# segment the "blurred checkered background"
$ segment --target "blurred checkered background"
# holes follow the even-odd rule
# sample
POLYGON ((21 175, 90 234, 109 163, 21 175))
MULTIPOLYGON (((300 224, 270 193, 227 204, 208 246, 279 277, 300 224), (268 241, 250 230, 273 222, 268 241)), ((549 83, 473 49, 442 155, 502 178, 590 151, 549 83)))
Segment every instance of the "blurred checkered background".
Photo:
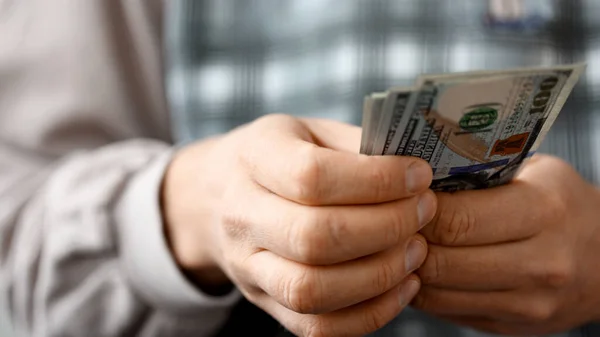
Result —
POLYGON ((559 155, 574 164, 586 178, 599 181, 598 160, 591 154, 600 153, 600 133, 593 132, 600 124, 597 103, 600 92, 600 0, 523 0, 521 17, 511 20, 494 19, 493 3, 481 0, 285 0, 182 0, 173 2, 168 32, 170 69, 168 78, 171 102, 177 117, 178 134, 182 140, 196 139, 223 132, 267 113, 282 112, 298 115, 327 117, 356 124, 360 124, 363 95, 376 91, 382 91, 391 86, 411 85, 418 74, 557 64, 582 61, 588 62, 588 69, 543 147, 544 151, 559 155))
MULTIPOLYGON (((388 87, 411 85, 419 74, 548 65, 587 61, 588 68, 542 147, 542 151, 560 156, 573 164, 585 178, 600 183, 600 1, 595 0, 332 0, 182 0, 171 2, 168 30, 168 89, 179 140, 185 142, 224 132, 267 113, 282 112, 296 115, 325 117, 360 125, 363 96, 375 91, 385 91, 388 87)), ((490 336, 470 331, 460 331, 410 310, 378 335, 385 336, 428 336, 460 337, 490 336)), ((599 336, 586 329, 572 332, 569 336, 599 336)))

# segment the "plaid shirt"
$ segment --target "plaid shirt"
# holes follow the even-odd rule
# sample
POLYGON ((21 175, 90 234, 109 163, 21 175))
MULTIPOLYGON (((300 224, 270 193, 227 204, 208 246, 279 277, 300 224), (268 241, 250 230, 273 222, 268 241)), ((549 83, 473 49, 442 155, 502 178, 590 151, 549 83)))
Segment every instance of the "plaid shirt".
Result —
MULTIPOLYGON (((300 116, 320 116, 355 124, 361 123, 363 96, 393 86, 411 85, 418 74, 559 64, 584 60, 588 62, 588 71, 575 90, 540 150, 562 157, 574 165, 584 177, 593 182, 600 182, 598 159, 600 134, 593 131, 600 126, 600 119, 594 102, 600 98, 600 19, 600 3, 594 0, 526 0, 521 19, 508 21, 490 14, 488 2, 476 0, 181 0, 172 2, 167 33, 169 66, 168 73, 168 90, 180 141, 185 142, 225 132, 267 113, 284 112, 300 116)), ((375 335, 388 336, 477 337, 490 335, 450 325, 416 311, 409 309, 375 335)), ((559 336, 600 336, 600 329, 589 326, 559 336)))

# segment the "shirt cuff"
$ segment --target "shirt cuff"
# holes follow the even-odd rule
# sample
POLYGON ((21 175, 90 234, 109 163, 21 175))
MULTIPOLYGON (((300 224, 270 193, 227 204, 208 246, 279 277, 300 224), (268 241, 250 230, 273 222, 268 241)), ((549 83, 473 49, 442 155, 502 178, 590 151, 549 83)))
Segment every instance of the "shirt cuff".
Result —
POLYGON ((123 260, 126 273, 136 290, 157 309, 178 312, 196 312, 206 310, 214 314, 216 309, 231 309, 241 298, 241 293, 235 288, 228 294, 224 296, 212 296, 204 293, 188 281, 176 264, 165 238, 159 200, 161 185, 165 171, 174 153, 170 151, 154 159, 146 168, 136 174, 129 182, 115 209, 117 225, 120 231, 120 245, 119 249, 123 260))

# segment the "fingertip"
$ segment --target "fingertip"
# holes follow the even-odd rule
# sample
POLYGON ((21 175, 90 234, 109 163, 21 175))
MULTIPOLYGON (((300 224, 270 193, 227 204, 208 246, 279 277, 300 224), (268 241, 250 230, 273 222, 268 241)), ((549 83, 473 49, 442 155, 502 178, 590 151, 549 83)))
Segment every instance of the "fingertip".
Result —
POLYGON ((420 277, 417 273, 413 273, 409 275, 405 278, 405 282, 412 281, 416 282, 419 286, 419 288, 421 287, 422 283, 422 281, 420 277))
POLYGON ((423 264, 426 258, 427 254, 427 245, 424 239, 418 235, 417 235, 409 241, 406 248, 405 253, 405 266, 407 273, 411 273, 418 268, 423 264))
POLYGON ((399 298, 400 306, 403 308, 409 305, 410 303, 417 294, 421 287, 421 282, 419 277, 415 274, 410 274, 400 286, 399 291, 399 298))
POLYGON ((419 230, 426 226, 434 218, 437 211, 437 198, 435 194, 431 191, 427 191, 420 195, 418 202, 417 210, 419 225, 419 230))
POLYGON ((428 242, 425 236, 420 233, 418 233, 413 236, 413 240, 416 240, 423 244, 426 250, 426 252, 427 254, 429 250, 428 243, 428 242))
POLYGON ((420 159, 416 159, 408 165, 406 172, 406 188, 409 193, 416 194, 425 190, 430 187, 432 182, 433 174, 431 166, 425 161, 420 159))

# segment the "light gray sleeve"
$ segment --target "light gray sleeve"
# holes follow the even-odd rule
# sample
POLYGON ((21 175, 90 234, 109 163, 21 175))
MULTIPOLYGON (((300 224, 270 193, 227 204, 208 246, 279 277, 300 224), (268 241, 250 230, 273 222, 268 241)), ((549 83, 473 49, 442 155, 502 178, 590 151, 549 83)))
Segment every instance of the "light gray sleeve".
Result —
POLYGON ((159 188, 172 151, 162 75, 161 36, 162 1, 136 0, 109 1, 99 0, 0 0, 0 302, 14 328, 29 336, 210 336, 224 323, 232 307, 240 297, 239 291, 217 299, 203 294, 185 279, 172 259, 164 237, 159 202, 159 188))

